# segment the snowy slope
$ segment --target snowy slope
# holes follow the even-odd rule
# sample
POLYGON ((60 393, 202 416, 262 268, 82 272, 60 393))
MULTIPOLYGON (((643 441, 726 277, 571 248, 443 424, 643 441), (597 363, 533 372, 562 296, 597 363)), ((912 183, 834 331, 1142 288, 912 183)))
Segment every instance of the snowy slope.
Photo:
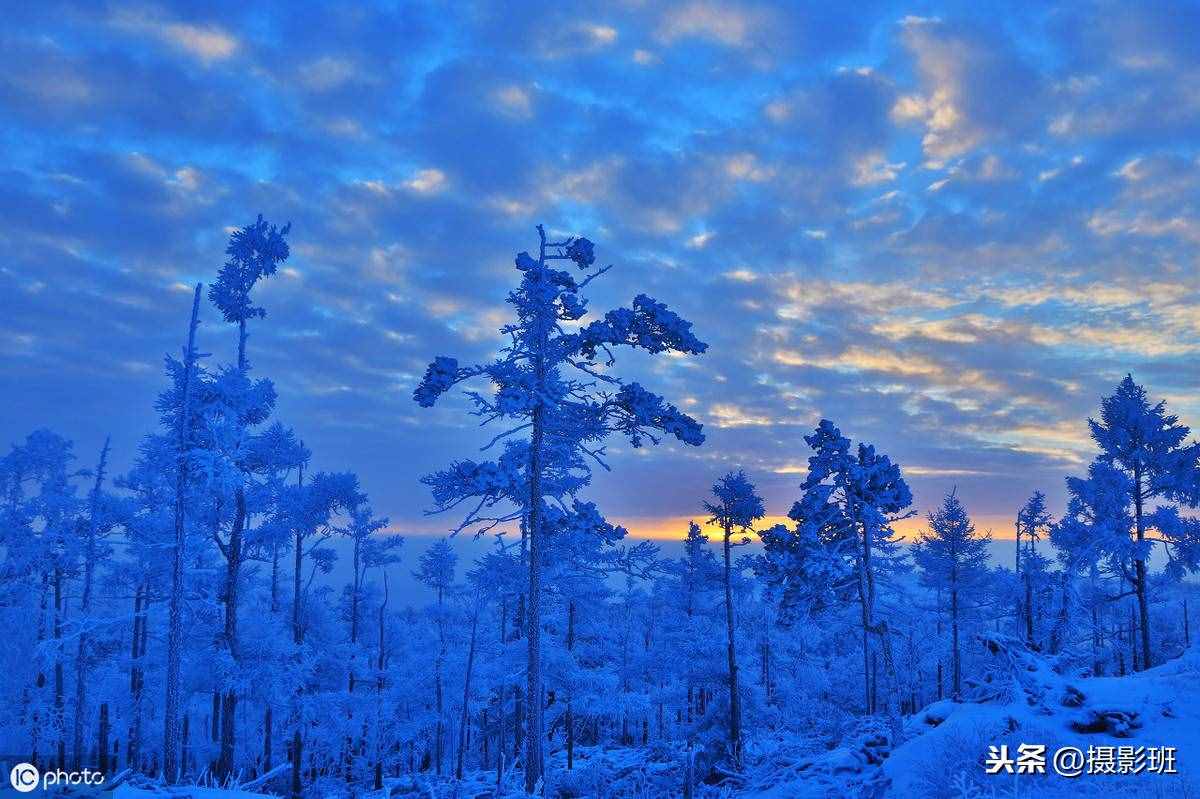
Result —
POLYGON ((1176 660, 1131 676, 1073 680, 1053 672, 1041 657, 1018 651, 1003 654, 1010 659, 1012 684, 995 686, 1004 695, 982 703, 937 702, 914 716, 905 730, 910 737, 885 761, 881 771, 892 781, 887 796, 903 797, 1012 796, 1200 796, 1200 649, 1194 647, 1176 660), (1020 744, 1046 744, 1048 761, 1059 747, 1075 746, 1086 754, 1091 746, 1175 747, 1178 774, 1132 774, 1112 776, 1084 773, 1074 778, 1061 777, 1047 764, 1047 775, 986 775, 982 763, 991 745, 1007 744, 1012 756, 1020 744))

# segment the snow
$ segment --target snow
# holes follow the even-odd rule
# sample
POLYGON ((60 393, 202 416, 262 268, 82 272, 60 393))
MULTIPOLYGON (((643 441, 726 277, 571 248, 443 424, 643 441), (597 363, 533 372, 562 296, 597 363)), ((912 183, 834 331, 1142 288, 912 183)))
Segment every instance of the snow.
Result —
POLYGON ((1013 658, 1014 693, 1008 700, 958 704, 947 700, 931 704, 912 717, 904 730, 909 737, 885 762, 881 771, 892 781, 888 796, 977 796, 965 788, 941 793, 930 788, 938 784, 947 786, 962 774, 962 785, 1000 791, 1000 795, 1051 796, 1096 790, 1108 796, 1154 796, 1157 789, 1179 797, 1200 786, 1200 765, 1186 761, 1189 755, 1200 750, 1200 648, 1193 647, 1179 658, 1143 672, 1127 676, 1074 680, 1054 672, 1045 659, 1018 651, 1013 658), (985 775, 982 765, 988 746, 1004 743, 1014 752, 1018 743, 1047 744, 1048 757, 1060 746, 1076 746, 1086 753, 1089 746, 1174 746, 1178 753, 1178 775, 1137 774, 1112 777, 1084 774, 1076 778, 1059 777, 1048 767, 1048 775, 985 775), (1079 731, 1098 715, 1115 710, 1135 718, 1137 725, 1119 737, 1113 730, 1093 733, 1079 731))

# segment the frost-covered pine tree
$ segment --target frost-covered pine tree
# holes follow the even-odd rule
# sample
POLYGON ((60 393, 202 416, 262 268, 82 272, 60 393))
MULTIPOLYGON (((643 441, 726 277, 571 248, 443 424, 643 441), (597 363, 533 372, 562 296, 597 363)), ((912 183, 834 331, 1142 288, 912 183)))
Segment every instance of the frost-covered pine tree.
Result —
POLYGON ((28 719, 28 750, 32 762, 49 762, 66 769, 65 692, 66 642, 64 632, 67 582, 78 561, 79 541, 75 533, 80 504, 72 481, 73 443, 49 430, 41 428, 28 435, 22 444, 14 446, 0 464, 0 483, 4 490, 4 512, 0 538, 4 559, 0 568, 0 606, 5 610, 4 624, 23 630, 31 618, 36 618, 35 646, 18 661, 6 664, 7 681, 15 685, 18 680, 27 686, 21 702, 21 716, 28 719))
POLYGON ((1179 513, 1180 505, 1195 507, 1200 499, 1200 442, 1185 443, 1191 430, 1166 410, 1165 402, 1149 403, 1146 391, 1127 374, 1113 394, 1101 399, 1100 419, 1089 419, 1090 434, 1100 448, 1099 461, 1121 471, 1128 479, 1127 504, 1132 506, 1133 527, 1106 544, 1108 549, 1126 549, 1131 538, 1132 573, 1126 576, 1137 598, 1141 645, 1141 662, 1144 669, 1154 663, 1151 643, 1147 563, 1154 542, 1147 535, 1147 530, 1154 529, 1171 554, 1176 573, 1185 569, 1195 571, 1198 565, 1197 545, 1200 540, 1200 523, 1179 513))
POLYGON ((433 609, 437 635, 437 651, 434 663, 435 708, 436 716, 434 742, 435 773, 442 774, 445 740, 445 719, 443 674, 447 652, 447 626, 446 595, 454 585, 457 562, 457 556, 447 539, 437 539, 419 558, 419 567, 414 576, 435 593, 436 603, 433 609))
MULTIPOLYGON (((221 312, 225 321, 238 326, 237 371, 224 373, 219 385, 230 399, 233 412, 222 420, 225 425, 224 439, 236 473, 246 474, 252 469, 244 453, 244 429, 265 419, 274 400, 272 387, 269 403, 265 396, 254 396, 266 388, 262 381, 252 384, 247 375, 249 366, 246 353, 247 321, 265 317, 265 309, 254 305, 250 293, 258 281, 271 276, 289 255, 286 237, 290 230, 290 223, 280 228, 268 223, 259 215, 256 222, 233 232, 226 250, 228 259, 219 271, 217 280, 210 286, 209 299, 221 312)), ((234 508, 228 539, 220 546, 227 563, 224 590, 226 611, 224 643, 235 663, 239 656, 238 625, 239 593, 247 515, 245 479, 233 479, 234 508)), ((230 688, 223 699, 222 755, 217 770, 219 776, 226 777, 233 771, 236 692, 230 688)))
POLYGON ((1045 494, 1036 490, 1016 514, 1016 527, 1019 549, 1023 540, 1024 548, 1019 558, 1019 570, 1024 591, 1024 598, 1021 604, 1027 644, 1033 645, 1035 641, 1035 600, 1048 579, 1049 561, 1038 549, 1037 545, 1049 532, 1054 521, 1046 506, 1045 494))
POLYGON ((1067 477, 1068 501, 1066 512, 1050 529, 1049 537, 1065 574, 1086 579, 1085 588, 1079 593, 1090 618, 1092 673, 1098 676, 1104 674, 1106 625, 1101 615, 1113 600, 1108 582, 1118 586, 1131 585, 1126 579, 1130 572, 1132 541, 1129 534, 1133 524, 1128 498, 1130 494, 1129 478, 1120 470, 1099 460, 1090 464, 1087 478, 1067 477))
POLYGON ((977 535, 973 523, 954 490, 945 497, 940 508, 927 514, 929 529, 919 534, 912 548, 913 560, 921 571, 922 581, 929 587, 943 590, 949 594, 951 629, 951 675, 952 697, 956 702, 961 700, 962 682, 962 662, 960 640, 960 621, 962 614, 962 601, 977 594, 988 577, 988 549, 990 534, 977 535))
POLYGON ((494 361, 462 367, 455 358, 440 356, 429 366, 413 397, 426 408, 453 386, 474 378, 487 378, 494 390, 490 396, 470 391, 475 414, 485 421, 509 425, 496 439, 529 434, 524 446, 508 447, 498 463, 460 462, 429 480, 439 509, 448 509, 467 499, 475 503, 460 528, 488 529, 510 521, 522 520, 528 536, 529 575, 526 608, 528 654, 525 778, 527 791, 535 791, 543 775, 543 726, 540 608, 547 496, 569 509, 562 499, 586 485, 590 471, 588 460, 604 465, 604 440, 613 433, 624 434, 633 446, 658 441, 658 433, 673 435, 685 444, 698 445, 703 441, 700 424, 636 382, 625 382, 611 373, 614 347, 627 346, 653 353, 703 353, 707 347, 691 332, 691 324, 649 296, 637 295, 630 308, 619 308, 576 328, 588 311, 581 290, 611 267, 595 269, 594 243, 583 237, 550 241, 540 225, 538 256, 522 251, 514 262, 522 277, 520 286, 507 297, 517 319, 500 330, 508 341, 494 361), (553 265, 567 261, 586 273, 581 281, 553 265))
POLYGON ((743 471, 724 475, 712 488, 714 501, 706 501, 703 508, 712 515, 709 521, 722 530, 724 564, 723 579, 726 624, 727 668, 729 696, 729 753, 735 767, 740 769, 742 762, 742 737, 741 698, 739 685, 736 646, 735 612, 733 598, 731 549, 749 543, 754 523, 766 515, 762 498, 756 494, 755 488, 743 471), (742 536, 739 541, 732 540, 735 534, 742 536))
POLYGON ((806 436, 805 441, 815 452, 808 460, 808 474, 801 487, 801 496, 788 515, 803 529, 812 531, 813 539, 833 548, 844 558, 854 577, 854 593, 859 606, 863 656, 865 708, 872 709, 872 639, 876 640, 882 654, 888 685, 885 708, 895 734, 899 734, 898 686, 889 628, 886 620, 877 618, 877 583, 880 573, 896 569, 903 559, 891 524, 910 515, 911 492, 897 465, 870 445, 861 443, 852 451, 850 441, 830 420, 822 420, 812 435, 806 436))

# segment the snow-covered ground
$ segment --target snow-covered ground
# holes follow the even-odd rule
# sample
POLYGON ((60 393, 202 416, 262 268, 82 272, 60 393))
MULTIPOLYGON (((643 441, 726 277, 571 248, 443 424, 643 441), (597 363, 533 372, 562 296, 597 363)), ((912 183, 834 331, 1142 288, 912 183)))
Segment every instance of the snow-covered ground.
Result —
MULTIPOLYGON (((996 666, 968 689, 978 702, 937 701, 906 720, 903 743, 891 752, 885 725, 866 725, 836 748, 814 754, 811 744, 775 738, 751 739, 745 775, 719 785, 698 784, 695 799, 744 797, 748 799, 867 797, 894 799, 985 799, 1119 797, 1186 799, 1200 796, 1200 646, 1156 668, 1124 677, 1076 678, 1056 672, 1048 660, 1003 637, 978 642, 991 650, 996 666), (1148 749, 1170 747, 1175 751, 1174 773, 1089 774, 1086 759, 1098 747, 1132 747, 1145 767, 1148 749), (991 747, 1005 746, 1014 760, 1021 744, 1046 745, 1046 774, 986 773, 984 764, 991 747), (1054 773, 1053 754, 1064 747, 1075 747, 1085 756, 1082 775, 1067 778, 1054 773)), ((564 752, 550 756, 547 796, 643 799, 682 796, 683 756, 669 747, 578 747, 574 770, 566 772, 564 752)), ((360 797, 417 796, 441 799, 508 799, 522 796, 519 773, 508 772, 498 790, 494 771, 472 773, 459 782, 407 777, 387 780, 387 791, 359 793, 360 797)), ((111 794, 116 799, 164 799, 168 796, 195 799, 248 799, 262 794, 197 787, 170 790, 122 785, 111 794)), ((344 784, 315 785, 317 796, 349 796, 344 784)))

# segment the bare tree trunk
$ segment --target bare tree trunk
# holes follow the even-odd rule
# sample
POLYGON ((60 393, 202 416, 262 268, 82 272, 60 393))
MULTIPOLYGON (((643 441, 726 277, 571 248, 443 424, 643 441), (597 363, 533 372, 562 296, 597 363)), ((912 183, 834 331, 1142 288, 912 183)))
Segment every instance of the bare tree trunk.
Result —
POLYGON ((136 632, 137 639, 136 646, 136 691, 133 698, 133 718, 131 738, 133 751, 137 753, 137 757, 144 763, 142 755, 143 731, 143 702, 145 683, 145 669, 142 665, 147 651, 148 629, 148 610, 150 603, 150 593, 149 586, 143 582, 142 589, 142 599, 136 632))
POLYGON ((435 764, 435 773, 441 775, 443 766, 445 721, 444 716, 443 669, 446 652, 446 647, 443 612, 443 590, 439 586, 437 599, 439 648, 435 664, 435 696, 437 717, 436 722, 436 735, 434 748, 435 764))
MULTIPOLYGON (((294 531, 293 598, 292 618, 293 640, 299 646, 304 641, 304 630, 302 612, 302 581, 304 529, 298 524, 294 531)), ((295 724, 291 748, 292 763, 291 776, 291 799, 302 799, 303 792, 302 773, 302 764, 303 746, 301 728, 303 721, 303 709, 298 698, 304 686, 298 686, 296 690, 295 715, 295 724)), ((298 468, 297 487, 303 487, 304 467, 302 463, 298 468)))
POLYGON ((858 586, 860 601, 864 679, 864 706, 867 713, 872 713, 870 668, 871 653, 870 640, 870 633, 873 627, 873 589, 871 583, 871 541, 869 531, 863 530, 862 535, 862 555, 859 570, 858 586))
POLYGON ((219 689, 214 689, 212 696, 212 711, 210 741, 219 742, 221 725, 221 693, 219 689))
POLYGON ((86 705, 87 666, 89 638, 88 626, 91 622, 88 616, 91 610, 96 554, 96 545, 99 532, 97 528, 100 494, 105 476, 111 437, 107 437, 100 456, 90 501, 90 514, 84 556, 83 586, 79 609, 79 627, 75 674, 76 686, 73 719, 73 762, 76 770, 81 769, 84 756, 83 723, 86 705))
MULTIPOLYGON (((1135 558, 1136 588, 1142 651, 1142 669, 1149 669, 1153 663, 1152 659, 1149 626, 1149 615, 1147 591, 1147 571, 1144 556, 1135 558)), ((1135 506, 1136 537, 1139 548, 1145 543, 1145 525, 1143 513, 1143 481, 1140 469, 1135 469, 1134 496, 1135 506)))
POLYGON ((273 720, 272 715, 272 706, 268 703, 265 710, 264 719, 263 758, 263 772, 265 773, 271 770, 272 764, 272 736, 273 732, 272 725, 273 720))
MULTIPOLYGON (((227 564, 225 586, 225 609, 224 642, 235 664, 240 660, 238 641, 238 611, 240 574, 244 528, 246 519, 246 502, 244 489, 240 485, 235 493, 235 512, 227 548, 227 564)), ((218 777, 225 780, 233 775, 235 766, 236 722, 237 695, 233 688, 227 688, 222 701, 222 715, 220 757, 216 772, 218 777)))
POLYGON ((961 652, 959 634, 958 599, 957 574, 952 569, 951 602, 952 636, 952 697, 955 702, 961 702, 961 652))
MULTIPOLYGON (((496 770, 496 777, 498 787, 502 779, 505 748, 506 718, 505 706, 506 698, 506 682, 501 678, 499 687, 497 721, 496 770)), ((507 638, 507 595, 502 595, 501 599, 500 624, 500 652, 502 657, 507 638)))
MULTIPOLYGON (((302 609, 302 590, 303 544, 305 533, 301 525, 297 524, 294 533, 293 602, 292 614, 293 634, 293 641, 298 644, 303 643, 302 609)), ((304 467, 302 463, 298 468, 297 487, 303 487, 304 467)))
POLYGON ((1190 648, 1190 628, 1188 612, 1188 602, 1186 598, 1183 599, 1183 623, 1185 643, 1185 648, 1190 648))
MULTIPOLYGON (((1022 542, 1021 514, 1018 512, 1015 522, 1016 545, 1015 552, 1015 562, 1014 573, 1018 579, 1024 581, 1021 564, 1022 542)), ((1016 608, 1017 614, 1014 622, 1018 629, 1024 614, 1023 603, 1019 594, 1016 603, 1016 608)))
POLYGON ((274 543, 271 548, 272 552, 271 562, 272 562, 270 589, 270 609, 272 614, 277 613, 279 608, 278 602, 279 570, 279 548, 278 543, 274 543))
POLYGON ((185 711, 183 717, 181 739, 181 751, 178 766, 178 770, 181 777, 188 772, 191 758, 191 752, 189 740, 190 728, 190 715, 185 711))
POLYGON ((185 493, 188 476, 188 461, 187 457, 191 410, 192 378, 196 357, 195 340, 202 283, 195 286, 188 338, 188 344, 184 354, 185 373, 180 417, 177 434, 177 467, 174 516, 174 543, 172 556, 171 591, 168 615, 168 644, 166 678, 166 698, 164 712, 164 778, 169 785, 178 779, 179 773, 177 728, 181 701, 180 674, 181 670, 182 636, 183 559, 186 540, 186 508, 185 493))
POLYGON ((1140 670, 1138 661, 1137 638, 1137 621, 1134 614, 1134 610, 1131 606, 1130 611, 1130 635, 1129 639, 1131 659, 1131 671, 1136 672, 1140 670))
MULTIPOLYGON (((46 677, 44 669, 44 658, 40 657, 37 660, 38 668, 35 680, 36 696, 32 718, 31 737, 31 753, 30 762, 35 765, 39 765, 39 752, 41 740, 41 717, 37 708, 41 703, 41 692, 44 688, 46 683, 46 677)), ((41 589, 39 593, 39 606, 37 630, 37 642, 39 649, 45 640, 46 612, 49 589, 49 574, 44 568, 41 572, 41 589)))
POLYGON ((381 727, 383 708, 384 675, 386 664, 386 610, 389 599, 389 589, 387 573, 384 569, 383 574, 384 595, 378 613, 378 634, 379 648, 377 665, 378 677, 376 687, 377 691, 375 757, 375 790, 380 790, 383 786, 382 782, 383 776, 382 757, 383 747, 381 727))
MULTIPOLYGON (((575 741, 574 730, 575 723, 573 713, 573 689, 568 687, 567 691, 565 716, 566 734, 567 770, 573 770, 575 741)), ((575 634, 575 603, 573 597, 568 604, 568 617, 566 645, 568 653, 573 653, 575 634)))
POLYGON ((464 684, 464 692, 459 729, 459 742, 455 775, 460 781, 463 777, 463 770, 464 752, 467 744, 468 712, 470 689, 476 646, 476 635, 480 608, 478 602, 475 606, 472 621, 470 639, 464 684))
POLYGON ((109 721, 109 703, 105 702, 100 704, 97 745, 98 754, 97 769, 102 773, 109 773, 109 734, 110 730, 109 721))
POLYGON ((359 618, 359 601, 361 574, 361 539, 356 536, 354 540, 352 563, 353 572, 350 623, 350 639, 352 646, 351 662, 348 679, 349 693, 353 694, 355 687, 354 663, 357 656, 356 646, 358 638, 359 618))
POLYGON ((742 761, 741 728, 741 713, 735 640, 735 627, 732 591, 731 544, 732 526, 726 521, 723 528, 724 576, 724 584, 727 638, 727 663, 730 699, 729 738, 731 754, 735 768, 740 769, 742 761))
POLYGON ((58 732, 57 749, 57 765, 60 770, 66 770, 66 746, 64 736, 64 684, 62 634, 63 608, 63 571, 60 565, 54 569, 54 632, 55 642, 54 696, 55 724, 58 732))
POLYGON ((303 749, 300 729, 298 725, 293 734, 292 753, 291 786, 291 795, 292 799, 302 799, 303 795, 301 766, 303 749))

